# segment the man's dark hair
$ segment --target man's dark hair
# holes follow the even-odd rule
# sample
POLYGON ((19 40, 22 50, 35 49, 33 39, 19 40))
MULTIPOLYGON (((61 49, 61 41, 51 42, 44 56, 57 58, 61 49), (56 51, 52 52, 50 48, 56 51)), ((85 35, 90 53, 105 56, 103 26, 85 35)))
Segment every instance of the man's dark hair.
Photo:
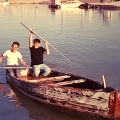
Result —
POLYGON ((36 39, 33 40, 34 43, 40 43, 40 40, 36 38, 36 39))
POLYGON ((15 45, 17 45, 19 48, 20 44, 17 42, 13 42, 12 46, 15 45))

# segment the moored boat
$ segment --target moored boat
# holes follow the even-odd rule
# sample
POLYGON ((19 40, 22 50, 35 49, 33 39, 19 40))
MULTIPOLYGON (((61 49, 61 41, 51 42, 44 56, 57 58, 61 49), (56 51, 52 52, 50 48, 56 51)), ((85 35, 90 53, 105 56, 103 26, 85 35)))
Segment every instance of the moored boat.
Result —
POLYGON ((72 74, 63 73, 58 71, 52 71, 50 75, 48 77, 35 79, 31 76, 31 72, 28 72, 27 75, 23 74, 27 71, 26 70, 21 70, 22 77, 19 79, 15 77, 10 76, 7 72, 6 75, 8 82, 15 86, 15 87, 25 95, 32 99, 42 103, 59 108, 59 110, 63 110, 71 113, 84 114, 95 116, 97 116, 113 120, 120 119, 120 94, 119 90, 114 90, 116 89, 106 86, 105 88, 104 84, 91 79, 76 75, 72 74))
POLYGON ((77 0, 67 0, 67 2, 61 2, 61 8, 78 8, 82 3, 83 5, 83 3, 77 0))
POLYGON ((120 8, 120 1, 110 1, 112 2, 107 2, 93 3, 85 3, 80 5, 79 8, 83 8, 87 9, 91 8, 96 9, 114 9, 119 10, 120 8))
POLYGON ((51 5, 50 3, 48 7, 51 8, 60 9, 61 7, 60 3, 61 5, 60 0, 51 0, 51 5))

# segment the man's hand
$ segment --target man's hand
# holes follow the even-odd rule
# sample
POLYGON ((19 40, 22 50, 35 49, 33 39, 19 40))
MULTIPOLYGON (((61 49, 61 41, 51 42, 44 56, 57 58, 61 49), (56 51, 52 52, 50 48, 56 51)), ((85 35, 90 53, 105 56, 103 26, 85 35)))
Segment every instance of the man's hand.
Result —
POLYGON ((30 31, 33 35, 33 29, 34 28, 30 27, 30 31))

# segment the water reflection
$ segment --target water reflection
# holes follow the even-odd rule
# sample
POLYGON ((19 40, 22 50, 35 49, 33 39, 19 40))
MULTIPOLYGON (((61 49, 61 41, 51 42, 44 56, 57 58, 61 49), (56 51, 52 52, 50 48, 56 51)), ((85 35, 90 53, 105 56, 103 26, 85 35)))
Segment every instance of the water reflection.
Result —
POLYGON ((0 90, 4 95, 6 92, 3 86, 2 85, 1 83, 0 86, 0 90))
MULTIPOLYGON (((56 15, 60 15, 61 13, 61 18, 64 11, 64 16, 66 11, 66 15, 67 17, 69 13, 73 15, 73 17, 78 16, 77 17, 81 16, 81 18, 80 20, 85 21, 81 19, 83 19, 84 19, 85 16, 88 16, 89 22, 92 22, 93 20, 96 16, 97 14, 96 13, 98 10, 101 16, 102 14, 103 24, 104 25, 109 26, 112 21, 113 17, 113 15, 115 11, 109 10, 105 10, 99 9, 101 10, 89 9, 86 10, 82 9, 68 8, 64 9, 66 8, 62 9, 57 9, 51 8, 53 9, 50 9, 52 14, 58 16, 56 15), (75 13, 75 16, 74 15, 75 13)), ((118 11, 118 15, 119 17, 119 13, 118 11)), ((63 20, 62 17, 61 19, 63 20)))
MULTIPOLYGON (((18 102, 19 101, 16 95, 12 89, 11 88, 9 84, 5 84, 7 85, 7 89, 6 91, 2 84, 4 83, 1 83, 0 86, 0 90, 3 94, 5 98, 6 97, 10 99, 10 101, 18 102)), ((16 105, 15 104, 15 106, 16 106, 16 105)))
POLYGON ((103 16, 103 25, 109 26, 113 18, 113 11, 105 10, 100 10, 100 12, 103 16))
MULTIPOLYGON (((47 10, 51 11, 52 14, 55 15, 59 14, 59 17, 61 17, 60 13, 61 15, 64 11, 64 16, 66 13, 67 17, 70 13, 71 16, 71 13, 74 17, 77 16, 78 16, 82 14, 83 17, 87 15, 88 13, 89 21, 90 23, 93 17, 94 18, 96 14, 96 12, 97 10, 91 9, 86 10, 82 9, 75 8, 59 9, 53 9, 55 8, 50 9, 46 6, 48 5, 37 5, 37 8, 35 4, 32 5, 32 11, 29 10, 29 6, 31 5, 26 5, 22 4, 24 5, 17 5, 3 6, 0 8, 0 12, 3 13, 9 12, 11 15, 11 16, 15 15, 19 13, 24 20, 24 15, 25 17, 27 13, 28 16, 32 16, 30 15, 34 16, 35 20, 37 16, 38 17, 40 12, 38 11, 40 10, 45 11, 43 10, 47 10)), ((98 9, 99 13, 103 15, 103 23, 110 22, 112 20, 113 16, 113 15, 115 11, 107 10, 99 10, 98 9)), ((118 14, 119 16, 119 13, 118 14)))
POLYGON ((8 89, 9 90, 5 91, 4 96, 6 96, 6 97, 14 99, 16 102, 17 100, 18 99, 16 95, 11 88, 9 84, 8 85, 8 89))

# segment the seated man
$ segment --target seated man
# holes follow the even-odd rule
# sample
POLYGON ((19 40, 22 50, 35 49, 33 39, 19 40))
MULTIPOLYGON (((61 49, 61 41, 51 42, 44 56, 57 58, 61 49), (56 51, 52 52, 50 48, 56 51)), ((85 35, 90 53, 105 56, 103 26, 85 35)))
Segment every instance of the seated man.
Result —
MULTIPOLYGON (((19 59, 21 63, 26 67, 28 67, 24 60, 23 59, 21 54, 18 50, 20 45, 19 44, 18 42, 13 42, 12 47, 11 45, 11 50, 7 50, 5 53, 0 56, 0 63, 5 56, 7 60, 7 67, 17 67, 18 65, 18 61, 19 59)), ((12 76, 16 76, 17 78, 21 77, 20 74, 20 70, 19 69, 15 69, 9 68, 11 69, 7 69, 7 72, 12 76)))

